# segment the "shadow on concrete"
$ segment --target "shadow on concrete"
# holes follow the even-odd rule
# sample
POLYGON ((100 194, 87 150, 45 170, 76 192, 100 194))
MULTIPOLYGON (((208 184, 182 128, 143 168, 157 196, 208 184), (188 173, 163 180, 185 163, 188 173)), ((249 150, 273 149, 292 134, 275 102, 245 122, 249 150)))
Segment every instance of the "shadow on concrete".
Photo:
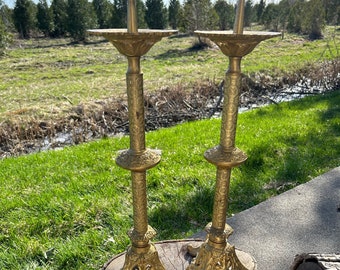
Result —
POLYGON ((238 214, 228 220, 228 222, 235 230, 234 235, 230 238, 230 242, 236 246, 248 252, 254 256, 258 263, 258 269, 267 270, 277 270, 288 269, 293 261, 295 255, 303 253, 334 253, 340 251, 340 213, 337 212, 337 205, 340 200, 340 167, 304 184, 303 184, 276 197, 270 199, 238 214))

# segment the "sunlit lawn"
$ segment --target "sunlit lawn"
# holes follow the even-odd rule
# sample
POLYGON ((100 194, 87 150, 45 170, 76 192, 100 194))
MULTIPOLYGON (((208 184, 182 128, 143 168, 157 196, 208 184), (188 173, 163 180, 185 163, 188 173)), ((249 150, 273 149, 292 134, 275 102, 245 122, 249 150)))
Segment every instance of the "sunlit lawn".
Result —
MULTIPOLYGON (((129 242, 126 232, 132 225, 131 193, 129 172, 117 167, 114 161, 117 151, 128 147, 128 137, 105 139, 57 151, 44 152, 16 158, 0 160, 0 269, 97 269, 113 255, 126 249, 129 242)), ((249 158, 241 167, 233 170, 228 215, 239 212, 340 165, 340 91, 329 94, 271 106, 240 114, 238 123, 237 146, 248 154, 249 158)), ((219 143, 220 119, 208 120, 186 123, 170 128, 147 133, 147 147, 162 149, 162 163, 148 171, 147 185, 148 189, 148 211, 150 224, 158 230, 157 240, 185 238, 202 229, 211 218, 212 205, 215 177, 215 168, 203 159, 203 152, 219 143)))

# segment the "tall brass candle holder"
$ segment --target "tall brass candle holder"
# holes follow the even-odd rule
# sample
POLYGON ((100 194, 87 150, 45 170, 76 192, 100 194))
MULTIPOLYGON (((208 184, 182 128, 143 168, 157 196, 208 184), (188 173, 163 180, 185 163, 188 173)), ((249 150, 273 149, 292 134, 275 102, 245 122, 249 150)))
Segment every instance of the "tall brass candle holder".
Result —
POLYGON ((146 148, 145 141, 144 97, 143 94, 143 74, 141 73, 140 62, 141 56, 147 53, 152 46, 163 38, 172 35, 178 31, 142 30, 138 30, 137 24, 136 5, 135 0, 128 0, 128 21, 127 29, 108 29, 88 30, 89 34, 102 36, 109 40, 117 49, 120 53, 126 56, 128 60, 128 67, 126 75, 129 117, 130 149, 122 151, 116 159, 116 163, 121 167, 131 171, 132 185, 133 209, 133 227, 128 233, 132 243, 126 252, 124 266, 119 259, 115 264, 114 260, 108 268, 113 269, 140 270, 147 269, 165 269, 160 260, 156 248, 150 241, 156 234, 154 229, 148 225, 147 216, 146 172, 149 169, 157 165, 161 159, 160 152, 146 148))
POLYGON ((226 72, 223 111, 219 145, 206 151, 204 155, 208 162, 214 164, 217 169, 212 222, 207 225, 206 230, 208 234, 207 239, 197 250, 192 248, 191 253, 197 253, 197 257, 186 270, 204 270, 208 269, 239 270, 252 270, 256 269, 256 261, 248 254, 236 249, 227 242, 227 238, 232 234, 233 230, 226 222, 226 215, 228 203, 228 196, 231 173, 232 168, 241 165, 247 158, 246 154, 239 149, 235 147, 235 140, 239 100, 241 85, 241 61, 242 57, 249 53, 262 41, 280 35, 280 33, 264 32, 243 32, 244 0, 240 0, 238 4, 237 13, 233 31, 194 31, 198 36, 208 38, 218 45, 222 52, 229 57, 229 70, 226 72))

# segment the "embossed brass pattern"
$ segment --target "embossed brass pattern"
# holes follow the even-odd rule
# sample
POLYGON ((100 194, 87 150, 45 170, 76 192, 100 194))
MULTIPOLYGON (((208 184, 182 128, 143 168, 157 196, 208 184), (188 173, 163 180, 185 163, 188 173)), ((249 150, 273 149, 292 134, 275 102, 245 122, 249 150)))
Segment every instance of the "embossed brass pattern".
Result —
POLYGON ((161 40, 162 38, 170 35, 176 33, 176 31, 167 30, 161 31, 162 30, 157 30, 139 29, 137 33, 132 33, 127 31, 127 29, 97 29, 95 30, 88 30, 88 33, 92 35, 102 36, 111 42, 117 49, 123 55, 132 57, 137 56, 141 56, 147 53, 155 43, 161 40))
POLYGON ((225 151, 221 145, 219 145, 215 147, 208 150, 204 153, 204 157, 211 163, 217 166, 218 167, 227 167, 232 168, 242 164, 242 163, 246 161, 247 157, 245 153, 244 153, 239 149, 235 147, 235 148, 231 149, 231 151, 225 151))
POLYGON ((242 57, 250 53, 261 41, 274 37, 281 35, 280 33, 274 32, 247 31, 244 31, 243 34, 237 34, 232 31, 195 31, 196 34, 210 39, 217 45, 218 45, 222 52, 227 56, 242 57))
POLYGON ((116 159, 116 163, 121 167, 128 170, 135 171, 144 171, 153 167, 157 165, 159 162, 161 158, 161 151, 157 150, 147 149, 146 150, 139 153, 136 152, 130 149, 126 150, 121 151, 116 159))
POLYGON ((221 50, 229 59, 229 68, 226 73, 225 80, 224 101, 223 106, 220 137, 220 141, 219 145, 206 151, 204 155, 206 159, 217 167, 212 221, 206 228, 207 234, 207 239, 198 250, 189 247, 188 252, 197 251, 197 257, 187 268, 187 270, 206 270, 210 269, 233 270, 256 270, 255 262, 247 267, 241 263, 235 251, 235 248, 227 242, 228 237, 232 234, 233 230, 230 226, 226 224, 226 216, 228 205, 228 195, 232 168, 241 165, 247 158, 246 154, 239 149, 235 147, 235 142, 237 121, 239 100, 241 85, 241 68, 240 68, 242 57, 251 52, 260 41, 280 35, 280 33, 243 32, 244 0, 239 0, 236 19, 233 31, 194 31, 198 36, 209 38, 218 45, 221 50))
POLYGON ((142 247, 136 248, 136 247, 132 245, 133 246, 129 247, 126 253, 125 258, 125 262, 123 268, 123 269, 138 270, 161 270, 165 269, 159 259, 158 253, 154 245, 151 245, 144 248, 142 247))
POLYGON ((116 159, 116 163, 121 167, 131 171, 133 207, 133 227, 128 233, 132 244, 128 249, 126 253, 124 265, 122 269, 127 270, 161 270, 165 269, 160 260, 154 245, 150 241, 156 234, 154 229, 148 225, 147 214, 146 170, 156 166, 161 160, 160 151, 147 149, 145 142, 145 120, 144 107, 143 84, 143 76, 140 66, 140 57, 149 51, 152 46, 163 37, 170 36, 178 31, 142 30, 138 30, 136 12, 136 4, 135 0, 128 0, 128 22, 127 29, 107 29, 89 30, 89 34, 102 36, 109 40, 117 49, 121 53, 128 57, 128 67, 126 75, 129 120, 130 148, 126 150, 121 151, 116 159))

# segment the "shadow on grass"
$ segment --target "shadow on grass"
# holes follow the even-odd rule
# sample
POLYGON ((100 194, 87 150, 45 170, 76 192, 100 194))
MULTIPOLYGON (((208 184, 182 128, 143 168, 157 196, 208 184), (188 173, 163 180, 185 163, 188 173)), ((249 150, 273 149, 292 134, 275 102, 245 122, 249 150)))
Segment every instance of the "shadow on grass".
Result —
MULTIPOLYGON (((240 187, 231 191, 231 199, 236 198, 230 204, 230 208, 235 212, 242 211, 272 196, 280 194, 298 185, 308 181, 326 171, 319 171, 323 168, 332 168, 339 165, 339 158, 333 157, 340 157, 340 146, 339 142, 340 130, 340 91, 326 95, 308 98, 290 103, 289 106, 294 110, 304 110, 312 106, 318 102, 326 101, 328 108, 326 111, 320 111, 315 120, 319 124, 314 128, 310 129, 310 132, 304 135, 286 133, 286 135, 276 139, 285 145, 283 151, 270 143, 260 145, 248 151, 248 159, 244 165, 240 167, 241 173, 240 187), (259 185, 257 179, 262 176, 262 172, 267 170, 267 165, 275 167, 276 173, 269 177, 269 181, 263 185, 259 185), (265 164, 269 157, 275 159, 276 164, 265 164), (322 129, 318 128, 322 125, 322 129)), ((283 110, 279 106, 274 109, 280 111, 283 110)))
POLYGON ((91 46, 109 42, 108 40, 104 39, 89 40, 79 41, 70 40, 69 38, 57 38, 59 37, 54 38, 38 37, 34 39, 37 40, 37 44, 32 48, 43 49, 53 48, 64 47, 85 46, 91 46))
MULTIPOLYGON (((339 165, 339 158, 334 157, 340 157, 340 146, 339 142, 340 130, 340 92, 305 100, 288 105, 295 110, 302 110, 316 102, 324 100, 328 103, 328 109, 320 112, 316 121, 323 125, 321 130, 313 130, 302 136, 286 133, 289 135, 276 138, 286 146, 282 152, 269 142, 248 150, 248 160, 239 168, 241 176, 236 179, 232 179, 232 183, 229 196, 229 213, 236 213, 249 208, 269 198, 310 180, 325 171, 319 171, 323 168, 332 168, 339 165), (274 167, 275 174, 266 176, 264 172, 268 170, 268 166, 274 167), (268 157, 276 160, 271 164, 267 164, 268 157), (264 182, 261 177, 267 177, 264 182), (333 157, 331 161, 329 157, 333 157)), ((150 222, 155 224, 160 232, 159 237, 164 239, 174 235, 183 235, 188 231, 195 232, 204 228, 207 223, 211 221, 214 195, 214 187, 197 187, 197 191, 188 196, 181 198, 173 198, 174 202, 169 202, 161 206, 150 213, 150 222)))
MULTIPOLYGON (((336 97, 329 98, 328 103, 328 107, 327 111, 326 111, 320 115, 322 121, 327 122, 331 121, 330 130, 335 136, 339 137, 340 135, 340 120, 339 122, 340 116, 340 89, 334 93, 338 93, 336 97)), ((340 145, 336 144, 335 146, 340 147, 340 145)))
MULTIPOLYGON (((197 53, 198 52, 203 50, 207 48, 207 45, 203 43, 195 42, 194 42, 191 47, 184 49, 171 49, 155 57, 155 59, 164 60, 164 59, 177 58, 191 56, 195 56, 197 53)), ((169 39, 181 38, 185 38, 189 36, 191 36, 187 34, 181 34, 177 35, 169 37, 169 39)))
POLYGON ((175 39, 186 38, 191 36, 193 36, 188 33, 177 33, 179 34, 173 35, 168 37, 168 39, 175 39))
POLYGON ((161 60, 174 58, 178 58, 183 57, 192 56, 196 55, 199 50, 193 50, 189 48, 190 49, 172 49, 165 52, 156 56, 155 59, 161 60))
MULTIPOLYGON (((214 187, 205 186, 199 188, 195 191, 182 198, 166 203, 154 210, 149 215, 149 221, 151 225, 154 224, 158 231, 158 238, 161 239, 168 239, 166 238, 177 236, 177 238, 182 238, 186 237, 187 232, 195 232, 203 229, 211 220, 213 204, 214 187)), ((187 181, 192 181, 192 179, 188 179, 187 181)))

